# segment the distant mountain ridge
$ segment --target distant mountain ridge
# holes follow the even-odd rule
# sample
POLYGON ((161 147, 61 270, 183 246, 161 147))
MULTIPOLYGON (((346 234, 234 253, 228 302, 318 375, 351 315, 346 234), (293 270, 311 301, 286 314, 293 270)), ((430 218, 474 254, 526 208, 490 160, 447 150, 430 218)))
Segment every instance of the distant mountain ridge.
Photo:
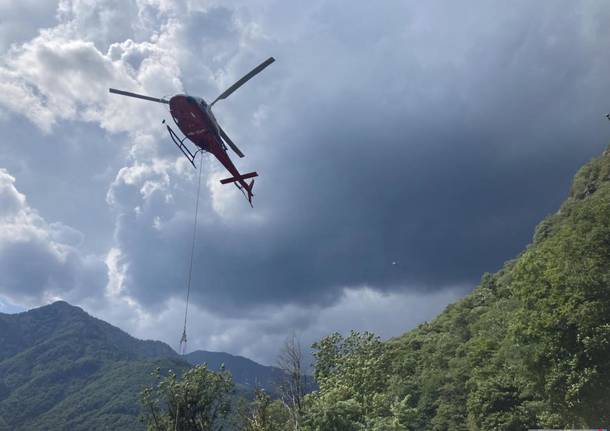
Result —
POLYGON ((231 372, 238 387, 247 390, 253 389, 255 385, 271 390, 281 373, 279 369, 258 364, 246 358, 219 352, 196 351, 181 357, 168 344, 158 341, 136 339, 120 329, 91 316, 81 309, 61 300, 52 304, 17 314, 0 314, 0 431, 19 430, 143 429, 143 425, 139 422, 139 392, 151 379, 150 373, 157 368, 182 372, 194 364, 206 362, 211 370, 219 370, 222 364, 231 372))
POLYGON ((158 341, 136 339, 122 330, 88 314, 80 308, 71 305, 64 301, 58 301, 49 305, 17 314, 0 314, 0 360, 37 346, 54 337, 69 337, 79 330, 79 337, 105 337, 117 356, 126 359, 139 359, 177 356, 176 352, 165 343, 158 341))
POLYGON ((283 371, 279 368, 271 366, 264 366, 242 356, 237 356, 222 352, 214 352, 198 350, 182 356, 185 360, 194 365, 206 363, 211 370, 218 371, 223 367, 231 372, 234 380, 247 387, 252 388, 260 387, 271 393, 275 392, 277 384, 283 376, 283 371))
POLYGON ((150 381, 150 372, 156 368, 181 370, 190 367, 168 345, 155 341, 142 341, 103 321, 92 317, 81 309, 62 301, 18 314, 0 314, 0 430, 85 429, 142 429, 139 420, 138 393, 142 385, 150 381))

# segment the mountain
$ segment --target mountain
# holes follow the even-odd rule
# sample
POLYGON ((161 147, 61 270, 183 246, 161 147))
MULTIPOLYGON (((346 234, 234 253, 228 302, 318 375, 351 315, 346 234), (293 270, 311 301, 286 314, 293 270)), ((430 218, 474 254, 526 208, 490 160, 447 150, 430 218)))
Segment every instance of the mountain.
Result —
POLYGON ((318 344, 318 357, 324 362, 316 370, 321 390, 309 396, 309 410, 305 415, 310 427, 329 428, 329 424, 340 424, 344 429, 461 430, 587 429, 610 428, 610 239, 610 148, 576 173, 568 197, 559 210, 542 221, 535 230, 532 241, 520 255, 509 261, 495 274, 484 274, 479 285, 463 299, 449 306, 437 318, 385 343, 356 333, 346 339, 334 334, 318 344))
POLYGON ((49 305, 23 313, 9 315, 0 313, 0 360, 34 349, 34 353, 47 349, 49 340, 70 339, 76 344, 81 344, 84 349, 96 349, 96 355, 106 355, 110 358, 123 359, 139 359, 176 356, 175 351, 166 344, 159 341, 141 340, 136 339, 123 331, 103 321, 90 316, 81 309, 73 306, 62 300, 49 305))
POLYGON ((137 429, 142 427, 138 419, 139 411, 138 394, 142 386, 151 381, 150 372, 156 368, 182 370, 190 366, 163 342, 138 340, 112 325, 90 316, 79 308, 60 301, 50 305, 14 315, 0 314, 0 430, 77 429, 137 429))
POLYGON ((248 359, 223 353, 197 351, 181 358, 169 345, 158 341, 140 340, 105 322, 89 315, 81 309, 60 300, 50 305, 17 314, 0 314, 0 431, 15 430, 143 429, 140 420, 139 392, 144 385, 152 382, 151 372, 158 368, 180 372, 195 364, 206 362, 212 370, 219 370, 222 362, 233 375, 239 391, 250 392, 257 384, 272 391, 279 369, 266 367, 248 359))

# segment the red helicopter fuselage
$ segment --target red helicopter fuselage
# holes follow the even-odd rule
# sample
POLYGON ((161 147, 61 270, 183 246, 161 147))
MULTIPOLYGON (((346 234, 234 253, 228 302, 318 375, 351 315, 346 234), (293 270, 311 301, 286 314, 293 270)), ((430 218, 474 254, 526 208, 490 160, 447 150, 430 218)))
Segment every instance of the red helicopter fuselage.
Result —
POLYGON ((214 155, 218 160, 230 173, 233 177, 220 181, 224 184, 233 182, 241 189, 246 191, 248 199, 251 204, 253 181, 248 183, 244 180, 257 176, 256 172, 241 175, 228 155, 227 150, 220 136, 220 130, 216 120, 213 114, 204 100, 200 98, 186 95, 176 95, 171 98, 169 102, 170 112, 174 121, 184 135, 199 148, 214 155))
POLYGON ((222 184, 233 183, 246 197, 252 206, 254 178, 259 175, 255 172, 240 174, 228 155, 226 144, 240 157, 245 156, 218 124, 211 110, 212 106, 218 101, 225 99, 276 60, 272 57, 269 57, 229 87, 208 105, 202 98, 182 94, 174 96, 169 100, 112 88, 108 88, 110 93, 126 96, 169 105, 171 114, 175 123, 184 135, 181 139, 168 124, 166 126, 172 140, 192 165, 196 167, 194 163, 195 156, 184 142, 187 138, 203 151, 213 154, 231 174, 232 177, 221 180, 222 184), (250 182, 245 181, 252 178, 250 182))

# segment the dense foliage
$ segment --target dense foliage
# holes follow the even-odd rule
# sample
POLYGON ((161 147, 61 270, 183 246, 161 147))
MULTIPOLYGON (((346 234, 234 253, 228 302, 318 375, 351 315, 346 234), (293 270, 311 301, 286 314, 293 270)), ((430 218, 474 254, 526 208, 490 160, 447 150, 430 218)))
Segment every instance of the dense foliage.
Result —
POLYGON ((139 411, 138 394, 141 387, 151 381, 150 372, 154 368, 182 370, 190 365, 179 359, 173 350, 164 343, 138 340, 118 329, 64 302, 57 303, 15 315, 0 315, 0 430, 47 430, 134 429, 143 428, 138 419, 139 411))
POLYGON ((148 386, 143 390, 141 398, 144 409, 143 421, 149 431, 220 431, 227 423, 232 409, 234 386, 230 373, 223 371, 217 373, 209 370, 206 365, 197 365, 186 371, 180 380, 172 370, 163 378, 159 369, 156 373, 157 382, 148 386))
POLYGON ((379 338, 370 333, 359 334, 353 331, 348 337, 343 337, 337 333, 333 334, 314 344, 316 364, 315 377, 320 389, 306 397, 306 410, 303 423, 305 429, 318 430, 389 430, 403 430, 413 419, 416 410, 409 406, 410 394, 396 394, 391 389, 391 377, 388 373, 391 359, 387 345, 381 342, 379 338))
POLYGON ((289 411, 279 399, 273 400, 271 396, 261 389, 255 390, 255 400, 248 406, 242 406, 240 417, 241 421, 238 424, 238 428, 247 431, 280 431, 293 429, 291 416, 289 411))

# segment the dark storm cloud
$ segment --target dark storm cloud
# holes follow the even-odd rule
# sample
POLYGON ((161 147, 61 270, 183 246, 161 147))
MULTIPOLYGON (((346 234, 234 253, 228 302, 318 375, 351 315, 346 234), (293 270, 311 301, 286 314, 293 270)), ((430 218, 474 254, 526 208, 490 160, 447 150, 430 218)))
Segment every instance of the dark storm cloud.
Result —
MULTIPOLYGON (((489 22, 479 30, 468 26, 470 19, 454 13, 445 18, 441 7, 429 16, 429 43, 407 12, 403 23, 390 28, 377 21, 376 33, 360 27, 354 16, 351 26, 315 27, 314 43, 319 43, 315 63, 325 67, 305 69, 313 88, 293 88, 288 106, 271 97, 267 140, 259 150, 272 157, 256 161, 263 175, 257 203, 271 220, 266 229, 245 229, 230 239, 210 231, 202 234, 210 253, 200 252, 198 261, 205 262, 200 275, 204 286, 227 286, 221 292, 227 302, 274 301, 319 301, 331 297, 338 287, 365 284, 383 288, 417 287, 429 289, 475 282, 483 271, 493 271, 528 243, 535 223, 559 205, 574 169, 603 146, 600 117, 609 85, 601 73, 609 63, 596 47, 609 45, 608 32, 584 21, 579 10, 527 7, 503 20, 496 6, 481 7, 478 18, 489 22), (276 116, 285 119, 282 110, 291 112, 289 127, 278 131, 276 116)), ((304 42, 285 54, 290 62, 312 46, 304 42)), ((201 298, 214 295, 212 287, 201 298)))
MULTIPOLYGON (((194 298, 202 307, 219 312, 243 312, 255 304, 283 303, 328 304, 337 299, 345 286, 372 286, 377 289, 428 290, 475 283, 483 271, 493 271, 527 245, 536 222, 556 208, 565 196, 573 170, 604 147, 602 112, 606 108, 609 85, 605 77, 609 64, 605 51, 610 45, 609 33, 603 23, 610 13, 604 3, 577 4, 570 2, 504 4, 481 2, 466 9, 453 4, 432 2, 417 6, 356 4, 347 11, 322 3, 294 28, 298 38, 275 33, 271 22, 254 53, 247 51, 230 65, 234 80, 270 52, 279 59, 275 64, 217 108, 217 115, 248 156, 239 166, 257 169, 261 176, 256 182, 254 212, 243 205, 228 219, 218 216, 209 204, 213 197, 205 193, 195 259, 194 298)), ((184 189, 171 205, 160 195, 139 213, 122 217, 115 237, 128 263, 128 290, 148 306, 183 291, 190 230, 188 190, 184 189), (162 229, 153 227, 158 211, 166 211, 162 229)))

